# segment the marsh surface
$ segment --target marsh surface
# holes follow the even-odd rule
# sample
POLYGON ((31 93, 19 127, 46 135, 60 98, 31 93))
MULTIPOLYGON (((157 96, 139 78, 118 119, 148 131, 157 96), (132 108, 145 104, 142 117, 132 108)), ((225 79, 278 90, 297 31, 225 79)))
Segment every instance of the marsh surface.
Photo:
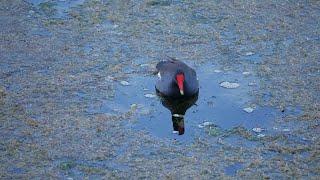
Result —
POLYGON ((319 178, 320 95, 319 32, 320 1, 271 1, 267 2, 251 1, 213 1, 189 2, 176 0, 118 1, 74 0, 70 1, 24 0, 5 0, 0 2, 0 160, 1 178, 82 178, 139 178, 157 177, 162 178, 200 177, 205 178, 230 178, 235 176, 245 178, 319 178), (155 65, 169 55, 187 63, 197 71, 200 83, 200 92, 196 104, 189 109, 185 116, 185 134, 180 136, 173 133, 170 111, 163 106, 156 95, 154 87, 156 78, 153 74, 155 65), (229 89, 221 86, 222 82, 238 83, 239 87, 229 89))

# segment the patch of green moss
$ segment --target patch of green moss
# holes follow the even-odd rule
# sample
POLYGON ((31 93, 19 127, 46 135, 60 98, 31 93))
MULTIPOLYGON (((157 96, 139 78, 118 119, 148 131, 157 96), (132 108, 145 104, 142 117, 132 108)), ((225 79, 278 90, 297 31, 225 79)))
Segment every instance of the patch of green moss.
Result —
POLYGON ((55 14, 57 10, 56 9, 55 7, 57 4, 53 2, 42 2, 44 3, 40 3, 39 6, 40 10, 41 10, 47 15, 51 16, 55 14))
POLYGON ((62 170, 66 170, 64 171, 69 170, 75 167, 76 165, 76 163, 72 161, 68 161, 60 163, 59 168, 62 170))
POLYGON ((223 131, 220 127, 216 126, 211 126, 209 127, 208 127, 206 131, 207 131, 208 134, 215 137, 220 135, 223 134, 223 131))
POLYGON ((19 149, 21 145, 21 142, 17 141, 18 140, 15 140, 11 141, 8 145, 7 143, 6 150, 8 155, 11 156, 15 156, 18 152, 19 149))
POLYGON ((163 0, 153 0, 146 3, 148 4, 146 5, 151 6, 170 6, 172 2, 168 0, 167 1, 163 0))
POLYGON ((250 141, 256 141, 259 139, 254 135, 256 134, 254 134, 247 129, 241 126, 237 126, 239 127, 235 127, 229 130, 226 130, 223 135, 225 137, 227 137, 231 135, 238 135, 250 141))
POLYGON ((46 26, 55 25, 64 25, 65 22, 63 20, 59 19, 49 19, 45 21, 44 22, 45 27, 46 26))
POLYGON ((94 167, 82 165, 81 164, 78 168, 83 172, 87 174, 95 174, 102 175, 107 173, 105 172, 104 169, 98 167, 94 167))
POLYGON ((215 125, 209 125, 211 126, 207 126, 205 130, 208 134, 215 137, 219 136, 224 137, 228 137, 232 135, 237 135, 242 137, 250 141, 257 141, 259 138, 253 133, 249 130, 241 126, 238 126, 231 129, 224 130, 220 127, 215 125))

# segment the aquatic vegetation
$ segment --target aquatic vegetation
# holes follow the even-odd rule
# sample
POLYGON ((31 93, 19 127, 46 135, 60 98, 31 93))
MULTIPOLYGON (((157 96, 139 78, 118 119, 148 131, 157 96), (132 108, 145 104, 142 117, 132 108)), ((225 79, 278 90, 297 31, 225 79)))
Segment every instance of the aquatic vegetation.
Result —
POLYGON ((49 1, 47 2, 43 2, 39 4, 39 6, 40 10, 44 12, 46 15, 50 16, 54 15, 57 11, 58 10, 54 7, 58 4, 54 2, 49 2, 49 1))
POLYGON ((152 6, 170 6, 170 5, 172 1, 170 0, 151 0, 147 2, 147 5, 152 6))
POLYGON ((75 167, 77 165, 72 161, 68 161, 60 163, 59 167, 61 170, 65 170, 66 172, 66 170, 70 170, 70 169, 75 167))
POLYGON ((234 1, 211 1, 207 0, 196 2, 156 0, 134 1, 100 1, 96 0, 56 1, 35 0, 15 1, 1 1, 0 12, 2 19, 0 45, 0 160, 1 179, 119 179, 140 178, 177 179, 181 178, 226 179, 234 178, 247 179, 310 179, 319 177, 319 83, 319 24, 318 1, 234 1), (162 106, 154 91, 155 78, 153 74, 155 64, 167 56, 176 57, 195 67, 200 81, 199 100, 185 113, 185 135, 172 134, 171 113, 162 106))

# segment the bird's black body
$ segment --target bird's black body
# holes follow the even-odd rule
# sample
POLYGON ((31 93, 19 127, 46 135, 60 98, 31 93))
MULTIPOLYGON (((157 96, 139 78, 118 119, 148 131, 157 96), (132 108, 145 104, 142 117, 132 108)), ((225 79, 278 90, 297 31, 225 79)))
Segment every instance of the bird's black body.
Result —
POLYGON ((186 64, 181 61, 173 59, 169 59, 171 60, 163 61, 159 62, 156 67, 158 74, 159 78, 156 84, 156 88, 157 92, 164 96, 172 98, 183 98, 190 97, 198 93, 199 89, 199 85, 197 77, 196 72, 186 64), (176 82, 175 77, 178 73, 183 73, 184 75, 184 95, 181 95, 178 86, 176 82))

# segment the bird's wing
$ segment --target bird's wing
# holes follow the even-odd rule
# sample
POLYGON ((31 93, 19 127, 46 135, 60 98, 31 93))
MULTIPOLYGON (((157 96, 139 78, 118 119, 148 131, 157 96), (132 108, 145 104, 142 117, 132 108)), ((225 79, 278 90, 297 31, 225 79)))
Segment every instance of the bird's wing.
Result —
POLYGON ((167 61, 162 61, 157 64, 156 69, 161 72, 170 71, 180 68, 184 67, 182 66, 187 66, 186 64, 178 60, 171 58, 173 59, 165 60, 167 61))

